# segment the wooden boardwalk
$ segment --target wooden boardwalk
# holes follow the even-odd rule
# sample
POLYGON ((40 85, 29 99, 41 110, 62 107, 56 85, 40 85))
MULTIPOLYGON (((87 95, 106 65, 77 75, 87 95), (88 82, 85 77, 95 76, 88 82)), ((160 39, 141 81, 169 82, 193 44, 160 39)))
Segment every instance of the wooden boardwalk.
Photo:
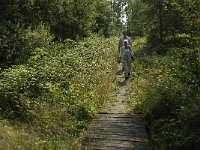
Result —
POLYGON ((141 119, 139 114, 138 113, 134 113, 130 114, 126 112, 126 106, 130 100, 130 98, 126 94, 127 84, 123 79, 122 75, 118 75, 117 78, 121 84, 118 95, 117 96, 117 100, 115 104, 110 108, 106 108, 106 109, 101 111, 94 119, 93 122, 90 127, 86 136, 83 141, 82 148, 80 149, 85 150, 150 150, 149 145, 149 143, 145 127, 145 123, 141 119))

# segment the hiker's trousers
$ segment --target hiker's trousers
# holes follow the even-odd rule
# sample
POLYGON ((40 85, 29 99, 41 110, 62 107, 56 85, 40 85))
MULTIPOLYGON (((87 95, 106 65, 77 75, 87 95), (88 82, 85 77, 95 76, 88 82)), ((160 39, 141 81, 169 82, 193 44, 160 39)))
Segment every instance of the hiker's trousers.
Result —
POLYGON ((122 55, 122 64, 124 68, 125 73, 125 77, 129 76, 128 75, 129 72, 130 74, 131 69, 131 53, 129 52, 124 52, 122 55))

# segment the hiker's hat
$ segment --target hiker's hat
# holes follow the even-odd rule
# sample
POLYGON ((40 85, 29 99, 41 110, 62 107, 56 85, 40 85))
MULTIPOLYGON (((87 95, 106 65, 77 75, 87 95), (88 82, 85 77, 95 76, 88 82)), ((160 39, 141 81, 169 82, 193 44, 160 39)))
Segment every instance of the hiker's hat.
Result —
POLYGON ((128 43, 128 40, 124 40, 124 43, 128 43))

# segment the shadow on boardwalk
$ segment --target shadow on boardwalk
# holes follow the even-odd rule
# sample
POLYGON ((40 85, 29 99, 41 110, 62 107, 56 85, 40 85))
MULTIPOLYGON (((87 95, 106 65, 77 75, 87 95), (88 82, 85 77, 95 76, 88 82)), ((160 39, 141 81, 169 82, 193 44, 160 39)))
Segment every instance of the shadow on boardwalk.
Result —
POLYGON ((122 73, 122 71, 120 72, 121 71, 117 72, 117 78, 120 88, 117 96, 117 100, 113 106, 109 108, 106 108, 100 112, 99 113, 94 119, 92 124, 91 125, 86 136, 83 141, 82 146, 82 150, 149 150, 149 143, 145 127, 145 122, 141 119, 139 114, 137 113, 129 114, 126 110, 126 106, 130 100, 126 92, 127 84, 128 84, 127 80, 124 80, 122 73))

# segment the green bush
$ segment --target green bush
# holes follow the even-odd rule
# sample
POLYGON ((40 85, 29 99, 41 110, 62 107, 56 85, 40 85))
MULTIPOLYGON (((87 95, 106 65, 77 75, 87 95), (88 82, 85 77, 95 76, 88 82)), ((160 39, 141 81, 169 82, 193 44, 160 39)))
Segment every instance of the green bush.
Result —
POLYGON ((0 44, 1 42, 0 51, 0 57, 2 60, 0 61, 1 67, 9 66, 15 64, 21 64, 26 63, 26 62, 29 58, 31 54, 35 49, 36 48, 47 48, 47 50, 49 46, 54 37, 49 33, 49 29, 43 25, 41 24, 36 27, 37 28, 32 28, 30 27, 26 29, 19 25, 14 27, 12 32, 7 31, 6 35, 1 35, 0 38, 0 44))
POLYGON ((200 54, 198 49, 184 48, 180 49, 178 48, 174 48, 169 50, 167 56, 152 55, 154 56, 143 56, 136 59, 134 69, 138 75, 135 81, 135 94, 133 97, 132 107, 140 109, 143 113, 149 124, 148 127, 150 132, 150 136, 152 141, 152 145, 153 149, 158 150, 188 150, 192 149, 197 150, 200 144, 200 137, 199 139, 200 131, 200 119, 199 121, 200 113, 200 106, 199 108, 200 100, 200 86, 199 82, 200 80, 199 76, 200 64, 200 54))
POLYGON ((13 66, 11 68, 2 70, 0 80, 0 109, 1 117, 28 123, 32 126, 42 140, 48 140, 50 145, 52 141, 62 139, 67 137, 80 135, 80 134, 87 126, 92 117, 97 113, 100 108, 108 103, 113 99, 113 95, 115 88, 115 84, 113 83, 116 67, 117 45, 113 39, 106 39, 94 36, 78 43, 67 39, 64 43, 52 43, 44 48, 36 48, 32 53, 26 64, 13 66))

